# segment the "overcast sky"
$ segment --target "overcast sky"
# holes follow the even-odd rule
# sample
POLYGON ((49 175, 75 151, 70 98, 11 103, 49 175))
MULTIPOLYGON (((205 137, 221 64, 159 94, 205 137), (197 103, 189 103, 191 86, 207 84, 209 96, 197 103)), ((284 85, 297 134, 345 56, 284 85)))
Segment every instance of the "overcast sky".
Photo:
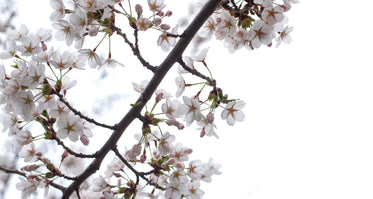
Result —
MULTIPOLYGON (((303 0, 300 4, 296 4, 288 14, 290 25, 295 27, 292 33, 293 42, 289 45, 282 45, 278 48, 269 48, 263 47, 255 51, 242 50, 230 55, 220 42, 213 43, 206 60, 213 72, 219 86, 233 97, 239 97, 246 102, 245 112, 246 120, 231 128, 225 123, 218 124, 219 141, 213 138, 199 139, 196 132, 191 133, 193 140, 189 142, 195 145, 195 157, 203 159, 213 158, 222 164, 222 175, 214 176, 212 184, 203 184, 206 198, 269 199, 347 199, 351 198, 368 199, 373 198, 373 94, 372 43, 371 9, 373 5, 371 1, 303 0)), ((22 1, 20 15, 33 11, 33 16, 21 19, 27 24, 37 27, 44 22, 48 23, 49 9, 40 21, 35 17, 39 4, 34 1, 22 1)))

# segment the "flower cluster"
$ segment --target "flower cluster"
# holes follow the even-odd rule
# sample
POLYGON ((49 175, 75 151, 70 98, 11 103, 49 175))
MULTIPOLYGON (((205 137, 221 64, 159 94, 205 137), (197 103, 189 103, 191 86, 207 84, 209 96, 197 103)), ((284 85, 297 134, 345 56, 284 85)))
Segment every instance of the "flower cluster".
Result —
POLYGON ((250 50, 256 49, 263 45, 271 46, 275 38, 277 42, 276 46, 279 46, 281 42, 289 43, 291 42, 291 38, 289 34, 294 28, 283 25, 288 22, 283 12, 287 12, 291 7, 291 3, 297 3, 298 1, 283 0, 282 4, 278 3, 274 0, 246 0, 241 2, 237 5, 234 1, 228 1, 231 3, 226 3, 216 14, 212 15, 199 32, 199 36, 203 38, 209 38, 214 35, 219 40, 223 40, 225 45, 231 53, 243 47, 244 47, 250 50))

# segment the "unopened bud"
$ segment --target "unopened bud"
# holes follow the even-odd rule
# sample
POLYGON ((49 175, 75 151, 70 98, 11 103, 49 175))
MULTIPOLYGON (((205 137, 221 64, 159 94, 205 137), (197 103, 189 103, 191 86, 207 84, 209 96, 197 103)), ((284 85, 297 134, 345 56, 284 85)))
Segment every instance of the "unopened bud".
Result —
POLYGON ((88 137, 86 135, 82 135, 80 138, 80 141, 84 144, 82 145, 88 146, 90 142, 88 137))
POLYGON ((165 16, 169 17, 172 16, 172 11, 168 10, 165 15, 165 16))
POLYGON ((160 94, 157 94, 156 98, 156 102, 158 102, 162 100, 163 98, 163 93, 158 93, 160 94))
POLYGON ((212 123, 214 122, 214 114, 211 112, 209 112, 206 116, 206 121, 211 124, 212 123))
POLYGON ((162 30, 166 30, 165 31, 170 29, 170 26, 167 24, 161 24, 160 27, 162 30))
POLYGON ((172 165, 175 164, 176 160, 172 158, 168 160, 167 163, 168 165, 172 165))
POLYGON ((167 167, 167 164, 166 163, 162 163, 161 166, 162 170, 163 169, 167 167))
POLYGON ((158 16, 163 17, 164 16, 164 12, 163 11, 159 11, 157 14, 158 16))
POLYGON ((141 155, 140 158, 140 162, 143 163, 145 162, 147 158, 146 155, 141 155))
POLYGON ((176 164, 176 166, 178 169, 182 169, 186 167, 185 166, 183 163, 180 162, 176 164))
POLYGON ((158 26, 162 23, 162 19, 160 18, 155 18, 153 21, 154 25, 158 26))
POLYGON ((135 5, 135 10, 138 15, 141 15, 143 12, 142 6, 138 4, 135 5))
POLYGON ((39 168, 41 166, 34 164, 32 165, 28 165, 24 167, 21 168, 21 170, 29 172, 33 171, 39 168))
POLYGON ((47 46, 42 40, 41 45, 42 43, 42 49, 43 51, 47 51, 47 46))

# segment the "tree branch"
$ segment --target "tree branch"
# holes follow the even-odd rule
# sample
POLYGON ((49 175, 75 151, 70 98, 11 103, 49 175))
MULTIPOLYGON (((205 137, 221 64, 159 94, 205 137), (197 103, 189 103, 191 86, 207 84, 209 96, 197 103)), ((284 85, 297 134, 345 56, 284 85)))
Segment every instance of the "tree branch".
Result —
MULTIPOLYGON (((85 171, 78 176, 76 181, 75 181, 63 191, 62 199, 68 199, 75 189, 79 187, 85 180, 99 169, 101 164, 107 153, 111 150, 115 149, 117 143, 123 133, 132 122, 138 116, 161 82, 162 80, 173 65, 181 58, 183 53, 197 32, 202 26, 205 22, 221 4, 222 0, 209 0, 194 19, 188 27, 184 31, 183 35, 169 54, 160 66, 158 67, 149 83, 142 94, 138 99, 135 104, 140 104, 137 106, 133 106, 117 125, 114 131, 111 136, 101 149, 98 151, 97 156, 91 163, 85 171)), ((119 30, 118 28, 117 33, 120 34, 119 30)))
POLYGON ((192 74, 205 80, 213 87, 217 86, 216 85, 216 81, 215 80, 208 77, 204 75, 195 69, 193 68, 188 67, 182 59, 178 60, 178 62, 183 68, 185 70, 192 74))
POLYGON ((132 50, 134 55, 136 56, 143 66, 150 70, 154 73, 155 72, 157 67, 155 67, 151 65, 146 61, 145 60, 142 56, 139 49, 138 42, 138 31, 136 28, 134 31, 135 41, 135 45, 132 44, 127 37, 127 35, 126 34, 122 32, 122 30, 114 25, 112 27, 113 31, 114 31, 124 39, 125 43, 127 43, 127 45, 129 45, 132 50))
MULTIPOLYGON (((0 166, 0 170, 5 172, 6 173, 13 174, 17 174, 26 178, 27 176, 28 175, 24 172, 19 171, 19 170, 7 168, 0 166)), ((62 191, 63 191, 67 188, 63 186, 62 186, 51 181, 47 181, 47 184, 51 185, 53 187, 62 191)))
POLYGON ((59 100, 69 108, 74 114, 79 116, 81 118, 89 122, 101 127, 106 128, 113 130, 115 129, 115 126, 111 126, 106 124, 100 123, 91 118, 88 117, 84 115, 79 111, 72 107, 69 102, 67 102, 61 94, 57 92, 53 92, 59 97, 59 100))

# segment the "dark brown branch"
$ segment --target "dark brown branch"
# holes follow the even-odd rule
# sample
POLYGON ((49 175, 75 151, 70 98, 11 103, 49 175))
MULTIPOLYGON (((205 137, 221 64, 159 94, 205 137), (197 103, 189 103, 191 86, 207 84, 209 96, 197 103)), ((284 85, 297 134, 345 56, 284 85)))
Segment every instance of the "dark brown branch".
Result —
POLYGON ((208 77, 204 75, 195 69, 193 68, 191 68, 185 64, 185 62, 181 59, 179 60, 178 61, 178 62, 183 68, 185 70, 192 74, 205 80, 209 83, 209 85, 213 86, 214 87, 216 86, 216 82, 215 80, 208 77))
POLYGON ((88 154, 78 153, 74 151, 68 147, 56 136, 56 132, 52 129, 48 129, 52 132, 53 136, 53 139, 56 140, 57 144, 63 147, 63 149, 64 149, 70 154, 76 157, 81 158, 93 158, 97 157, 97 152, 94 154, 88 154))
POLYGON ((138 31, 136 28, 134 32, 135 40, 135 45, 128 39, 126 34, 122 32, 123 31, 119 28, 113 25, 112 27, 113 31, 114 31, 124 39, 125 43, 127 43, 132 50, 134 55, 136 56, 143 66, 150 70, 154 73, 155 72, 157 67, 150 65, 150 63, 146 61, 145 60, 142 56, 139 49, 138 42, 138 31))
POLYGON ((122 162, 134 173, 135 173, 137 180, 136 185, 138 184, 139 178, 140 177, 145 180, 148 184, 153 186, 160 190, 164 190, 166 189, 162 187, 157 184, 150 181, 146 176, 147 175, 148 175, 154 172, 154 171, 152 172, 152 171, 144 173, 145 172, 139 172, 130 164, 129 163, 120 153, 117 148, 114 148, 113 151, 122 162))
MULTIPOLYGON (((6 173, 13 174, 17 174, 26 178, 27 176, 28 175, 24 172, 19 171, 19 170, 7 168, 0 166, 0 170, 5 172, 6 173)), ((62 191, 63 191, 67 188, 63 186, 62 186, 51 181, 47 181, 47 184, 51 185, 53 187, 62 191)))
POLYGON ((70 105, 70 103, 65 100, 63 96, 59 93, 58 92, 54 92, 59 98, 59 100, 69 108, 74 114, 79 116, 81 118, 85 120, 98 126, 100 126, 104 128, 109 128, 107 129, 115 130, 115 126, 112 126, 101 123, 98 122, 93 119, 88 117, 84 115, 79 111, 78 111, 70 105))
MULTIPOLYGON (((138 106, 133 106, 117 125, 111 136, 104 145, 97 153, 97 157, 93 160, 86 170, 81 173, 74 182, 67 187, 63 192, 62 199, 68 199, 75 189, 79 188, 82 183, 99 169, 102 162, 105 157, 110 150, 114 150, 119 140, 124 132, 134 119, 138 117, 145 105, 149 100, 163 79, 170 69, 177 61, 181 59, 183 53, 197 32, 205 22, 221 4, 222 0, 209 0, 190 24, 185 30, 183 34, 184 36, 180 38, 176 45, 155 72, 152 78, 142 94, 134 104, 138 106)), ((119 28, 114 28, 118 35, 123 35, 119 28)))

